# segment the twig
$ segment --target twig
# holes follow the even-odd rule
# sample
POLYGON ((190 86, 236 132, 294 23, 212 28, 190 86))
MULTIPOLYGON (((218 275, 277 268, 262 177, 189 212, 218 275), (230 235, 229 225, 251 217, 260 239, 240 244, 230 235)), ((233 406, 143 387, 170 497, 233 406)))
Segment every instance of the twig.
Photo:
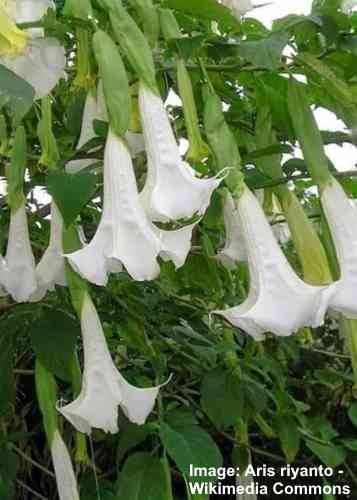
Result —
POLYGON ((305 346, 301 346, 301 349, 308 351, 309 351, 327 356, 332 357, 339 359, 349 360, 351 359, 350 356, 336 353, 334 353, 319 349, 311 348, 305 346))
POLYGON ((34 466, 51 477, 55 478, 55 474, 49 470, 44 467, 44 466, 37 462, 27 455, 19 448, 15 445, 11 443, 11 449, 14 451, 26 461, 34 466))
MULTIPOLYGON (((255 187, 255 189, 261 189, 269 187, 274 187, 279 185, 284 184, 290 181, 302 180, 306 179, 307 180, 312 178, 307 172, 303 174, 288 176, 284 177, 265 182, 255 187)), ((331 172, 331 175, 337 178, 342 178, 357 177, 357 170, 350 170, 343 172, 331 172)))
POLYGON ((15 481, 24 489, 28 491, 32 494, 38 498, 42 500, 48 500, 48 498, 39 493, 26 484, 22 481, 18 479, 15 481))
POLYGON ((355 474, 346 461, 345 463, 344 461, 344 465, 350 476, 353 482, 357 485, 357 478, 355 474))

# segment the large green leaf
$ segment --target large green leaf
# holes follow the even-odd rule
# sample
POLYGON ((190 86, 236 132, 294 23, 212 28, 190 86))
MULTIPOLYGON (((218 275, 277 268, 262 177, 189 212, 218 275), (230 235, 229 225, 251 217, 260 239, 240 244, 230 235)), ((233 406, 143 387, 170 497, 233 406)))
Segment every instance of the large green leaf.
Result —
POLYGON ((96 190, 97 179, 95 174, 91 173, 78 173, 73 175, 69 174, 53 172, 48 176, 47 183, 49 193, 52 195, 61 213, 67 227, 74 221, 84 207, 94 194, 96 190))
POLYGON ((221 428, 225 428, 235 424, 242 413, 243 403, 243 393, 239 382, 235 376, 222 368, 217 368, 210 372, 204 377, 201 389, 201 406, 217 427, 221 428))
POLYGON ((300 435, 297 424, 294 418, 290 416, 282 415, 276 418, 275 425, 280 441, 282 449, 286 457, 288 463, 293 462, 296 457, 300 447, 300 435))
POLYGON ((170 500, 172 496, 166 475, 164 464, 158 458, 146 453, 138 453, 128 458, 119 477, 118 483, 119 487, 116 500, 170 500))
MULTIPOLYGON (((222 465, 223 460, 220 452, 217 446, 209 434, 197 425, 188 424, 188 425, 170 420, 170 424, 163 422, 160 427, 160 437, 169 455, 175 462, 180 470, 186 477, 190 477, 190 465, 195 467, 214 468, 216 469, 222 465)), ((216 477, 198 477, 196 481, 214 481, 216 477)))
POLYGON ((274 33, 268 37, 257 41, 243 41, 238 48, 238 54, 243 58, 256 65, 268 68, 274 71, 280 64, 283 50, 287 44, 289 38, 287 34, 283 32, 284 33, 274 33))
POLYGON ((71 380, 71 370, 77 337, 80 333, 80 328, 78 323, 65 314, 59 311, 46 310, 40 319, 39 319, 31 325, 30 332, 33 349, 41 362, 51 373, 67 381, 71 380))
POLYGON ((35 91, 31 85, 4 66, 0 64, 0 107, 5 106, 13 116, 15 123, 18 123, 29 110, 33 102, 35 95, 35 91))
POLYGON ((345 449, 341 446, 337 446, 328 444, 322 444, 310 440, 306 440, 306 445, 326 466, 334 468, 340 465, 345 461, 346 457, 346 453, 345 449))

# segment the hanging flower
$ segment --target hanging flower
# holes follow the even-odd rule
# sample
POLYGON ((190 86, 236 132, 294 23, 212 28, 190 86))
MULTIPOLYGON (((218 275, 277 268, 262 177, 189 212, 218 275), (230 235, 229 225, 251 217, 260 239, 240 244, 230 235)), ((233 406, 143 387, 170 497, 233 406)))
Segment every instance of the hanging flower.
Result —
POLYGON ((341 4, 341 8, 344 13, 349 14, 354 8, 357 4, 357 0, 343 0, 341 4))
POLYGON ((212 193, 219 185, 222 180, 217 178, 203 179, 197 178, 193 169, 181 159, 179 150, 168 116, 161 98, 150 90, 145 84, 141 83, 139 90, 139 104, 147 155, 148 167, 147 180, 141 195, 141 200, 146 211, 150 216, 152 220, 161 221, 175 220, 187 217, 191 217, 195 214, 203 215, 209 204, 212 193))
POLYGON ((357 304, 355 298, 355 292, 357 289, 357 240, 356 236, 357 218, 357 208, 351 204, 349 199, 340 184, 332 177, 330 181, 322 190, 321 197, 321 201, 326 218, 328 222, 335 247, 340 268, 340 279, 337 283, 337 291, 331 301, 331 307, 351 318, 357 318, 357 304))
POLYGON ((61 500, 79 500, 79 496, 76 479, 73 468, 70 456, 67 448, 58 430, 56 428, 51 445, 51 454, 55 471, 56 480, 59 498, 61 500))
POLYGON ((82 304, 81 318, 84 352, 84 369, 81 393, 75 401, 59 409, 62 415, 71 422, 78 431, 89 434, 92 428, 101 429, 106 432, 114 433, 118 432, 118 408, 119 404, 130 421, 139 425, 143 425, 154 406, 160 387, 156 387, 145 389, 140 389, 129 384, 118 371, 113 362, 107 346, 100 320, 88 293, 85 293, 82 304))
POLYGON ((60 46, 57 40, 49 38, 44 38, 44 30, 36 28, 23 31, 16 27, 16 23, 34 22, 40 20, 49 8, 55 6, 51 0, 0 0, 0 63, 28 82, 35 90, 35 98, 41 98, 49 94, 58 82, 64 75, 64 70, 66 62, 64 48, 60 46))
POLYGON ((49 244, 42 258, 36 267, 37 289, 35 293, 31 296, 31 301, 39 301, 46 295, 47 291, 54 291, 55 285, 66 286, 65 271, 62 243, 63 219, 55 203, 52 201, 51 210, 51 220, 50 239, 49 244))
POLYGON ((7 291, 16 302, 27 302, 37 288, 35 261, 32 251, 30 240, 26 212, 24 203, 17 209, 11 211, 11 215, 7 250, 5 259, 4 278, 4 284, 7 291))
POLYGON ((249 11, 253 9, 253 6, 251 0, 221 0, 221 3, 232 10, 234 14, 237 18, 239 18, 244 15, 249 11))
POLYGON ((227 310, 213 312, 224 317, 235 326, 240 327, 257 340, 264 340, 264 332, 271 332, 279 336, 289 336, 303 326, 317 327, 322 324, 329 302, 335 291, 335 286, 323 287, 316 287, 308 285, 298 278, 282 252, 273 234, 270 226, 258 202, 249 189, 246 188, 237 203, 237 211, 244 238, 250 272, 250 289, 246 301, 242 304, 227 310))
POLYGON ((183 266, 190 248, 191 238, 194 224, 187 226, 175 231, 164 231, 154 226, 146 214, 140 202, 130 154, 123 141, 110 130, 107 141, 104 163, 104 205, 102 217, 96 234, 91 243, 84 248, 67 256, 73 268, 84 278, 98 285, 105 285, 110 272, 119 272, 124 266, 133 279, 140 281, 155 279, 161 273, 156 257, 160 256, 165 260, 172 260, 177 268, 183 266))
POLYGON ((241 228, 239 222, 238 214, 231 194, 227 192, 224 208, 224 218, 226 234, 226 241, 225 246, 219 253, 217 257, 220 262, 229 269, 234 269, 238 262, 247 260, 246 250, 241 228))

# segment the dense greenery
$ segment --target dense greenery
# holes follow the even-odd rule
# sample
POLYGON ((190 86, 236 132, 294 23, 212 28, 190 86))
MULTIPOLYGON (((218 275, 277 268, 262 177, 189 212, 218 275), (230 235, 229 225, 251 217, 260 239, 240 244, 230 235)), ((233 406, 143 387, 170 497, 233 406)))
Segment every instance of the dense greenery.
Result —
MULTIPOLYGON (((111 276, 108 287, 90 287, 115 363, 132 383, 145 387, 174 376, 161 391, 155 410, 144 427, 135 426, 121 414, 119 435, 108 435, 95 430, 85 452, 72 427, 62 419, 63 436, 77 462, 76 467, 82 500, 97 499, 96 476, 102 500, 178 500, 187 498, 185 483, 190 462, 197 466, 246 465, 250 459, 255 466, 270 464, 327 465, 336 469, 335 477, 327 480, 332 484, 349 484, 354 491, 357 487, 357 397, 349 347, 338 316, 332 313, 320 329, 304 329, 288 339, 271 335, 261 344, 219 319, 209 312, 242 302, 249 286, 247 265, 243 262, 230 272, 214 257, 224 245, 223 188, 214 193, 210 207, 194 233, 193 247, 185 265, 176 272, 172 263, 162 263, 160 278, 152 282, 134 282, 125 272, 111 276)), ((349 16, 341 12, 339 0, 314 0, 310 16, 292 15, 275 21, 271 31, 249 15, 239 20, 215 0, 156 0, 155 7, 172 8, 184 36, 166 41, 162 34, 153 50, 161 95, 164 99, 172 90, 179 95, 176 60, 184 60, 192 82, 202 138, 208 143, 204 123, 204 103, 207 78, 224 105, 224 114, 239 147, 246 184, 253 189, 264 189, 266 214, 271 216, 269 200, 275 189, 289 181, 320 235, 327 236, 319 200, 303 159, 295 158, 296 138, 288 106, 288 75, 301 75, 311 105, 331 110, 346 124, 346 132, 321 132, 325 144, 355 143, 357 120, 357 92, 355 70, 357 63, 357 13, 349 16), (262 108, 268 108, 274 131, 269 144, 262 141, 257 119, 262 108), (274 179, 264 165, 273 160, 282 163, 282 176, 274 179)), ((0 298, 0 499, 58 498, 34 382, 35 358, 57 377, 59 399, 72 401, 71 370, 75 351, 82 360, 80 328, 67 288, 58 287, 37 304, 17 304, 7 297, 0 298)), ((3 112, 10 143, 0 142, 2 177, 9 158, 14 129, 21 118, 27 132, 28 146, 26 186, 30 235, 37 262, 47 248, 50 225, 48 205, 43 205, 41 191, 49 189, 62 204, 62 215, 70 223, 78 218, 89 241, 93 237, 100 217, 102 198, 102 159, 107 127, 104 122, 95 122, 96 138, 79 152, 74 152, 80 131, 86 90, 76 80, 77 56, 76 37, 81 29, 92 37, 96 23, 63 16, 63 2, 57 1, 57 13, 50 9, 43 21, 47 33, 58 38, 67 47, 67 76, 51 94, 53 126, 58 152, 49 160, 44 157, 37 126, 42 115, 39 101, 32 102, 33 96, 14 86, 13 77, 0 65, 0 97, 6 96, 3 112), (63 174, 49 172, 54 161, 61 170, 72 157, 93 157, 93 164, 84 176, 70 182, 63 174)), ((138 6, 144 1, 123 2, 147 37, 155 36, 138 6)), ((10 215, 5 197, 0 199, 0 244, 5 253, 10 215)), ((218 170, 215 156, 209 152, 201 162, 196 158, 190 163, 199 173, 215 175, 218 170)), ((187 139, 187 129, 181 104, 170 108, 177 138, 187 139)), ((329 168, 339 177, 348 193, 357 199, 357 184, 354 173, 338 174, 330 162, 329 168)), ((300 275, 303 271, 301 258, 291 240, 282 244, 289 260, 300 275)), ((92 1, 97 24, 111 35, 112 31, 100 0, 92 1)), ((146 159, 144 152, 134 160, 139 187, 144 186, 146 159)), ((137 76, 132 64, 124 59, 135 98, 137 76)), ((97 68, 93 52, 89 51, 91 79, 85 85, 95 83, 97 68)), ((285 221, 283 216, 275 214, 272 225, 285 221)), ((132 127, 140 128, 137 115, 133 117, 132 127)))

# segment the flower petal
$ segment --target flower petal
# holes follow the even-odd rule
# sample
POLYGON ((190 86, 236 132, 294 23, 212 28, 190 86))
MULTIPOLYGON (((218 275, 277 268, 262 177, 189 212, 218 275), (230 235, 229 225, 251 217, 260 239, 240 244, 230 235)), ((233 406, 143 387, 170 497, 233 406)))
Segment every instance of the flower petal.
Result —
POLYGON ((11 214, 9 234, 6 257, 5 259, 6 263, 4 276, 5 288, 15 301, 20 302, 27 302, 37 288, 37 284, 35 266, 35 260, 32 252, 27 221, 25 206, 23 205, 11 214))
POLYGON ((234 269, 238 262, 248 260, 241 228, 239 222, 239 217, 234 204, 234 200, 229 192, 226 198, 224 209, 224 217, 226 232, 226 240, 225 247, 221 250, 217 256, 217 259, 225 266, 229 269, 234 269))
POLYGON ((340 279, 337 283, 337 290, 331 302, 331 307, 351 318, 357 318, 357 303, 355 298, 355 294, 357 289, 357 237, 356 233, 357 223, 357 210, 355 206, 351 204, 349 199, 341 186, 335 179, 331 179, 331 182, 323 190, 321 196, 321 201, 329 226, 334 243, 340 267, 340 279))
POLYGON ((47 96, 57 84, 60 79, 64 77, 64 71, 66 63, 65 52, 56 39, 37 39, 30 41, 24 53, 14 58, 4 57, 0 58, 0 63, 2 64, 22 78, 26 80, 35 90, 37 99, 47 96))
POLYGON ((236 17, 239 18, 244 15, 249 11, 253 9, 253 6, 251 0, 221 0, 222 4, 231 9, 236 17))
POLYGON ((51 229, 49 245, 36 268, 36 275, 38 283, 38 286, 36 291, 31 298, 31 301, 39 301, 46 295, 47 291, 54 291, 55 285, 66 286, 65 271, 65 263, 63 255, 62 239, 63 225, 63 219, 55 203, 52 201, 51 210, 51 229))
POLYGON ((245 242, 251 276, 248 298, 240 305, 227 310, 213 312, 224 317, 234 325, 241 328, 257 340, 263 340, 265 332, 271 332, 279 336, 288 336, 305 326, 317 327, 322 324, 330 300, 336 290, 335 285, 324 287, 317 287, 306 284, 294 272, 280 248, 273 234, 270 226, 258 202, 247 187, 239 200, 237 208, 245 242))
MULTIPOLYGON (((15 5, 15 9, 14 16, 17 23, 30 23, 35 22, 41 20, 46 13, 49 8, 55 9, 55 4, 50 0, 16 0, 15 5)), ((32 37, 44 37, 44 30, 41 28, 32 28, 25 31, 32 37)))
POLYGON ((141 83, 139 91, 139 105, 148 160, 148 170, 146 183, 141 195, 141 200, 146 211, 152 220, 163 221, 174 220, 204 213, 208 207, 212 193, 219 185, 222 180, 217 178, 203 179, 197 178, 192 168, 186 163, 182 161, 176 141, 168 116, 161 98, 154 93, 141 83))
POLYGON ((156 279, 160 272, 160 268, 156 258, 161 254, 166 258, 171 258, 175 263, 177 267, 183 265, 189 251, 193 225, 172 232, 160 230, 154 226, 145 213, 139 198, 136 181, 130 154, 123 141, 110 132, 108 138, 105 152, 104 173, 104 205, 102 218, 97 232, 91 243, 81 250, 67 256, 74 269, 86 279, 100 285, 105 285, 109 274, 122 264, 133 279, 140 281, 156 279))
POLYGON ((123 404, 123 409, 129 419, 138 424, 143 424, 153 407, 160 387, 155 387, 147 389, 139 389, 127 383, 115 366, 111 358, 97 312, 90 298, 87 294, 83 302, 81 320, 84 351, 84 368, 82 389, 78 398, 73 402, 59 410, 73 425, 78 431, 90 434, 93 427, 112 433, 118 432, 118 406, 123 404))
POLYGON ((76 478, 74 472, 70 456, 67 448, 58 430, 56 430, 53 439, 51 447, 51 453, 54 466, 59 497, 60 500, 79 500, 79 497, 76 478))

